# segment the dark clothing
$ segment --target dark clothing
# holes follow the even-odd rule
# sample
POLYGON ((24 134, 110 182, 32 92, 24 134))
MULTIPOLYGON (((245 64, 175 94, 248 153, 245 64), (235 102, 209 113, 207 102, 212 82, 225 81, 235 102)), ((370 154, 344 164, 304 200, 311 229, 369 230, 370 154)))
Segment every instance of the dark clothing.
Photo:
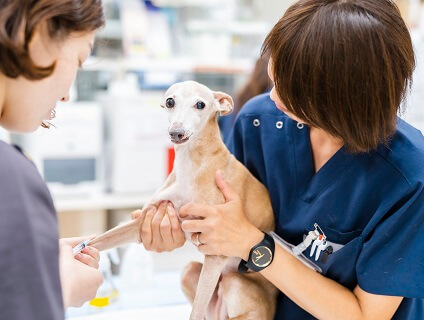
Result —
POLYGON ((58 249, 58 228, 56 214, 51 197, 46 185, 34 165, 20 151, 0 141, 0 305, 0 320, 55 320, 64 319, 64 313, 59 272, 58 249))

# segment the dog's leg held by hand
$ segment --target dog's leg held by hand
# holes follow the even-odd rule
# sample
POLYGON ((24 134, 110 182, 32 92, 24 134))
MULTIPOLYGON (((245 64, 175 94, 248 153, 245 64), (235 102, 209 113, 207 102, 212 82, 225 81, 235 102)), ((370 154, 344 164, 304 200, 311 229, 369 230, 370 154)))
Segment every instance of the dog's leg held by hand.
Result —
POLYGON ((142 243, 141 234, 141 227, 143 223, 148 210, 156 210, 154 206, 147 208, 140 213, 142 214, 137 214, 137 218, 134 220, 125 224, 118 226, 95 238, 91 241, 89 245, 101 251, 121 246, 130 243, 142 243))

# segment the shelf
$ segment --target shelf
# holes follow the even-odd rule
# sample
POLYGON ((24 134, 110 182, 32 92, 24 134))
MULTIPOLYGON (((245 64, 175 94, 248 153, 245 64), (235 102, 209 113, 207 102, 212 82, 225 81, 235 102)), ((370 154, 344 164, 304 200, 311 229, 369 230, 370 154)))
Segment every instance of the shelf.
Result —
POLYGON ((96 194, 88 196, 77 195, 67 196, 53 196, 53 199, 57 212, 65 211, 74 211, 97 210, 131 209, 137 208, 141 208, 145 202, 151 199, 152 193, 128 194, 96 194))
POLYGON ((182 58, 159 59, 133 58, 107 59, 106 58, 90 57, 84 64, 84 70, 93 71, 105 71, 114 72, 127 71, 150 72, 166 72, 189 73, 198 73, 202 72, 209 73, 229 73, 238 74, 249 73, 252 69, 254 65, 254 61, 251 59, 243 59, 220 61, 205 61, 192 59, 182 58))
POLYGON ((111 311, 103 313, 73 318, 66 318, 72 320, 119 320, 123 319, 128 320, 137 320, 141 319, 150 320, 159 320, 174 319, 172 320, 186 319, 189 317, 191 310, 190 304, 186 303, 187 304, 175 305, 171 305, 165 306, 140 309, 117 311, 111 311))
POLYGON ((187 6, 200 7, 204 7, 220 5, 224 4, 230 1, 226 0, 201 0, 203 1, 195 0, 154 0, 152 1, 155 6, 162 7, 183 7, 187 6))
POLYGON ((243 35, 250 35, 248 36, 256 35, 264 37, 271 29, 273 26, 267 23, 259 21, 220 21, 190 20, 187 25, 187 29, 191 32, 198 32, 221 33, 243 35))
POLYGON ((110 39, 121 40, 122 38, 122 30, 121 21, 117 19, 109 19, 105 25, 105 27, 99 30, 97 36, 102 39, 110 39))

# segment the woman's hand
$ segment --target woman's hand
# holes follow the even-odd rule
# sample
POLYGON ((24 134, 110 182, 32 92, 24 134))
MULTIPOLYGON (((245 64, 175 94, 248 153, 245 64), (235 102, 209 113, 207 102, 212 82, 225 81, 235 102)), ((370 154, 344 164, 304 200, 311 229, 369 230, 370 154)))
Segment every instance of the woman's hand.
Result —
POLYGON ((100 256, 98 250, 92 247, 88 246, 79 254, 77 254, 74 258, 72 248, 75 246, 90 238, 67 238, 59 240, 59 264, 63 299, 64 307, 79 307, 85 302, 91 300, 95 297, 97 290, 103 282, 102 275, 98 269, 100 256))
MULTIPOLYGON (((162 201, 158 206, 158 208, 151 206, 147 209, 146 215, 141 230, 141 236, 142 242, 146 250, 158 252, 169 252, 184 245, 186 239, 184 233, 181 228, 177 213, 171 202, 167 201, 162 201)), ((132 212, 132 220, 137 218, 144 212, 140 210, 132 212)))
POLYGON ((193 216, 202 217, 198 220, 186 220, 182 222, 182 229, 186 232, 193 232, 192 240, 195 244, 199 240, 198 248, 202 253, 210 255, 222 255, 230 257, 239 257, 247 261, 251 248, 263 239, 263 233, 248 221, 239 195, 235 191, 234 192, 223 178, 221 172, 217 170, 216 177, 216 184, 221 191, 225 199, 225 204, 211 206, 191 203, 184 206, 180 209, 179 213, 182 218, 193 216))

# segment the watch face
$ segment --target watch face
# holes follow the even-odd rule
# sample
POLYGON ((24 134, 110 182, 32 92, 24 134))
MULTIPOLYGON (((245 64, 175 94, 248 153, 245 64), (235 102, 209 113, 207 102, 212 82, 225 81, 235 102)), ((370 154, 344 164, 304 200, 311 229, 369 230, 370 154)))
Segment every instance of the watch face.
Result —
POLYGON ((272 259, 272 254, 271 250, 267 247, 263 246, 259 246, 253 251, 252 256, 251 258, 254 265, 261 268, 266 267, 271 263, 272 259))

